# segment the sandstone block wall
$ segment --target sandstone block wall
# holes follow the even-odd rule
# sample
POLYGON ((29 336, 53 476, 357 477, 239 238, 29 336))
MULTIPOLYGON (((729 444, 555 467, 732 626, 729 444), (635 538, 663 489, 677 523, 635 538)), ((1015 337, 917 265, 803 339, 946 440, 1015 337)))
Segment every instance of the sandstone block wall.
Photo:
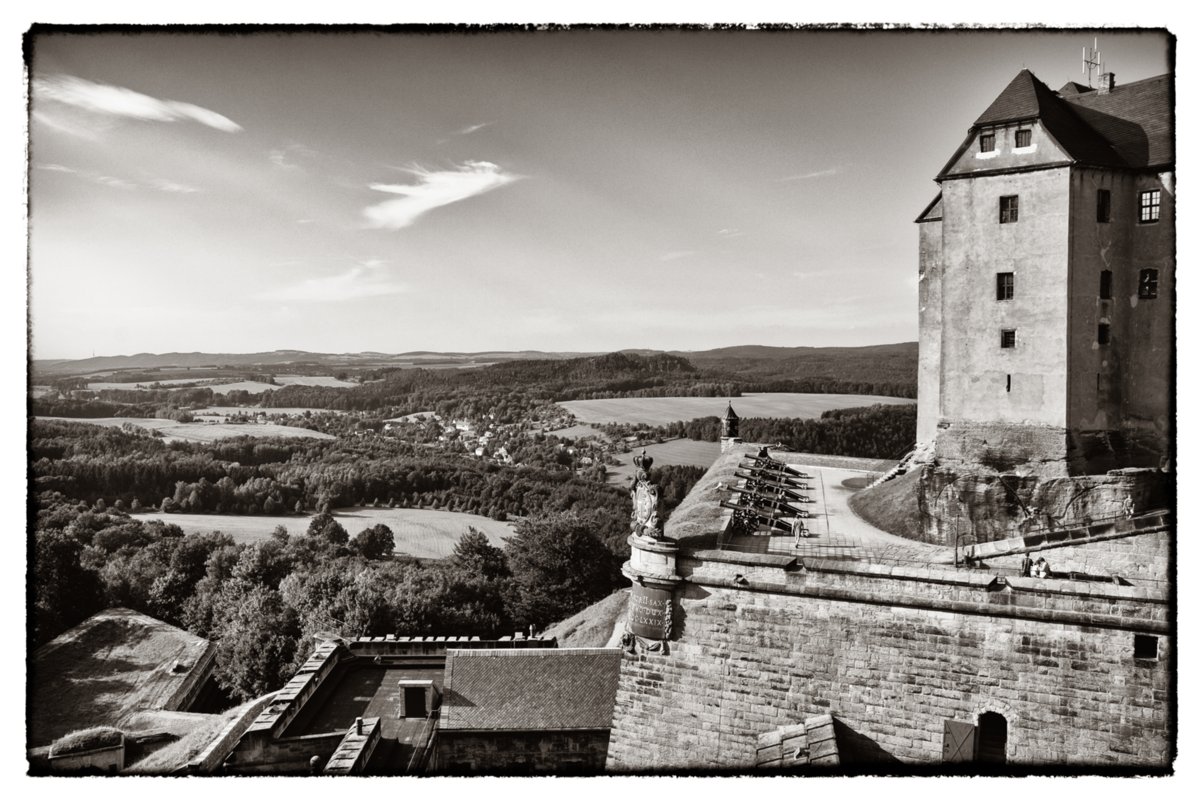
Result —
POLYGON ((451 774, 473 772, 546 773, 559 772, 598 773, 604 769, 609 739, 609 731, 582 731, 501 732, 481 731, 440 731, 437 740, 435 771, 451 774))
POLYGON ((1051 593, 1020 578, 1020 589, 988 587, 983 573, 954 576, 955 583, 887 576, 879 566, 868 572, 789 573, 786 588, 768 584, 754 567, 692 563, 693 582, 681 593, 677 636, 666 655, 628 655, 623 662, 608 761, 609 771, 751 767, 757 735, 831 712, 837 723, 842 761, 848 765, 876 763, 939 764, 945 720, 975 722, 982 712, 1000 712, 1008 721, 1007 759, 1014 764, 1168 765, 1171 639, 1166 635, 1166 601, 1140 591, 1106 585, 1056 585, 1051 593), (1157 637, 1157 659, 1134 656, 1135 635, 1157 637), (731 566, 755 589, 727 587, 731 566))

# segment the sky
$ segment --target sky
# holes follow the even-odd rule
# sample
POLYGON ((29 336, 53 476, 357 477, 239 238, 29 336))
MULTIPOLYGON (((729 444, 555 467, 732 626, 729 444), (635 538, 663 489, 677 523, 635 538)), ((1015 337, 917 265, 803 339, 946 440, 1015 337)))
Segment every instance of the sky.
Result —
POLYGON ((32 357, 61 358, 172 351, 609 351, 626 348, 693 350, 748 344, 783 346, 868 345, 917 339, 917 215, 938 192, 933 178, 964 138, 972 122, 1023 67, 1054 88, 1081 79, 1081 49, 1095 37, 1119 85, 1170 69, 1166 37, 1153 31, 871 30, 710 31, 577 29, 523 33, 165 34, 43 35, 34 39, 30 69, 29 252, 32 357))

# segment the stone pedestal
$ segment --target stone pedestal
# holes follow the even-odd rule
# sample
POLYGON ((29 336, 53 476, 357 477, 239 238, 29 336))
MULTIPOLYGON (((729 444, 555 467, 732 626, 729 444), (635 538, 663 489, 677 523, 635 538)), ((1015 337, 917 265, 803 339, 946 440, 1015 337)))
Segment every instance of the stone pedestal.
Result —
POLYGON ((659 641, 670 639, 674 602, 674 589, 683 579, 676 572, 677 542, 670 538, 631 534, 628 539, 631 549, 631 558, 622 566, 622 572, 632 582, 627 621, 627 631, 641 639, 659 641))

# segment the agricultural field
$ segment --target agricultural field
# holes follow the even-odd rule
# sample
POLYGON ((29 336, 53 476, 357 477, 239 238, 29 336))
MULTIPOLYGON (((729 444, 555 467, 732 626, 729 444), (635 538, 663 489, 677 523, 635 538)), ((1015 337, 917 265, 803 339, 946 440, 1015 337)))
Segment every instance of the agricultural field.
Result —
POLYGON ((180 423, 171 420, 152 418, 61 418, 38 416, 38 420, 49 420, 73 422, 120 428, 126 424, 159 432, 165 441, 179 440, 204 443, 230 437, 245 436, 277 438, 295 438, 300 437, 326 439, 335 439, 331 435, 306 429, 272 424, 228 424, 180 423))
POLYGON ((550 431, 549 434, 568 439, 575 440, 586 437, 593 436, 604 437, 604 433, 592 426, 587 424, 581 424, 566 428, 550 431))
POLYGON ((728 401, 732 401, 735 412, 741 417, 818 418, 825 410, 867 406, 875 404, 915 404, 915 399, 851 394, 757 393, 731 399, 701 397, 627 398, 565 401, 557 403, 572 413, 581 424, 636 423, 659 425, 701 417, 723 415, 728 401))
POLYGON ((35 399, 41 398, 53 394, 55 391, 54 387, 42 385, 30 385, 30 396, 35 399))
MULTIPOLYGON (((403 508, 349 508, 333 512, 334 516, 352 538, 366 528, 382 522, 394 532, 397 554, 406 554, 419 558, 443 558, 450 555, 459 538, 471 526, 484 533, 492 544, 501 546, 514 530, 511 524, 481 516, 449 511, 403 508)), ((283 525, 291 535, 304 535, 312 519, 308 516, 256 516, 168 513, 140 513, 135 516, 141 521, 160 520, 180 526, 185 533, 201 533, 215 530, 228 534, 238 543, 248 543, 269 538, 276 526, 283 525)))
POLYGON ((275 381, 284 386, 293 385, 344 388, 350 388, 357 387, 357 383, 340 380, 332 376, 319 376, 287 375, 281 374, 275 376, 275 381))
POLYGON ((211 406, 203 409, 194 411, 192 415, 216 415, 223 416, 254 415, 260 412, 264 412, 269 415, 277 415, 300 416, 306 413, 317 414, 327 413, 338 414, 345 414, 344 410, 318 408, 288 407, 271 407, 267 408, 227 406, 211 406))
POLYGON ((156 385, 161 388, 169 388, 179 385, 190 385, 212 380, 212 376, 198 375, 189 378, 167 379, 132 382, 88 382, 87 389, 95 391, 109 390, 153 389, 156 385))
MULTIPOLYGON (((720 443, 700 441, 683 438, 659 444, 645 446, 646 453, 654 459, 653 467, 668 465, 690 465, 708 468, 720 455, 720 443)), ((627 454, 619 454, 614 456, 622 463, 618 466, 607 466, 608 481, 618 485, 623 485, 631 481, 634 473, 633 457, 643 451, 640 447, 627 454)))

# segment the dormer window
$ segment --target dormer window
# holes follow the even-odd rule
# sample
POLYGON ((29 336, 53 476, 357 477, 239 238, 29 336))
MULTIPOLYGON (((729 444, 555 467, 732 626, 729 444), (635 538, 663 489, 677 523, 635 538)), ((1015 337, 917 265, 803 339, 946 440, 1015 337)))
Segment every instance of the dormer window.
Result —
POLYGON ((1015 148, 1023 148, 1031 146, 1031 129, 1018 129, 1015 134, 1015 148))
POLYGON ((982 133, 979 137, 980 152, 993 152, 995 149, 995 133, 982 133))

